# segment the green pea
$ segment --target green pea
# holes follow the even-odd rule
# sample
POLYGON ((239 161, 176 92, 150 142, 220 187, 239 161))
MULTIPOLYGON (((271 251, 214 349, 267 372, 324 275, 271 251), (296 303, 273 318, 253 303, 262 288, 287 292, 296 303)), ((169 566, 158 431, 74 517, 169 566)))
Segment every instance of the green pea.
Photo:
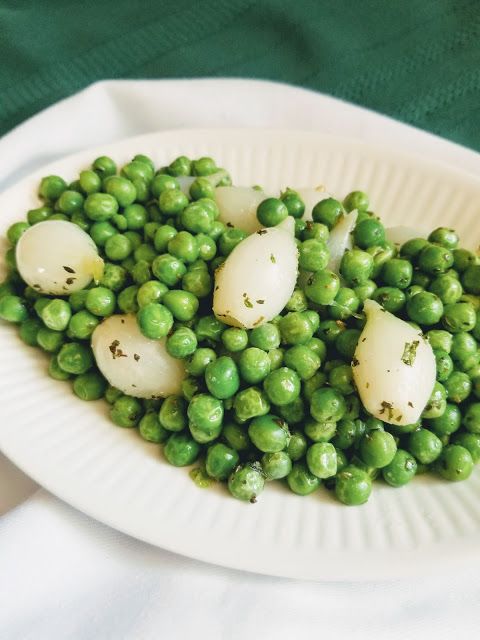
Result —
POLYGON ((445 305, 452 304, 458 302, 462 296, 463 290, 459 280, 448 274, 443 274, 434 279, 430 285, 429 290, 438 296, 445 305))
POLYGON ((354 392, 355 390, 353 381, 352 366, 345 364, 343 364, 333 368, 330 372, 328 379, 330 386, 336 389, 346 396, 354 392))
POLYGON ((413 479, 417 470, 417 463, 414 457, 407 451, 400 449, 398 449, 390 463, 382 469, 382 474, 383 478, 390 486, 397 487, 403 486, 413 479))
POLYGON ((343 450, 357 444, 365 433, 366 427, 364 421, 357 419, 344 418, 338 421, 335 435, 332 439, 332 443, 338 448, 343 450))
POLYGON ((187 414, 189 419, 189 428, 194 439, 198 442, 203 443, 212 441, 218 437, 222 429, 223 411, 223 404, 220 400, 208 394, 198 394, 192 398, 188 406, 187 414))
POLYGON ((172 290, 164 293, 162 298, 163 303, 170 311, 176 320, 183 321, 188 321, 194 318, 198 309, 199 303, 197 298, 190 292, 179 290, 172 290))
POLYGON ((149 442, 155 443, 157 444, 165 442, 169 435, 168 431, 163 428, 159 421, 158 416, 155 412, 151 411, 145 414, 140 420, 138 425, 140 434, 143 439, 149 442))
POLYGON ((116 173, 117 169, 115 162, 107 156, 100 156, 93 162, 92 167, 95 172, 103 179, 116 173))
POLYGON ((427 275, 419 271, 414 271, 412 278, 412 286, 416 286, 422 289, 426 289, 430 286, 431 278, 427 275))
POLYGON ((296 425, 304 422, 306 412, 304 403, 301 397, 299 396, 292 402, 286 405, 281 406, 277 408, 278 412, 280 416, 287 424, 292 425, 296 425))
POLYGON ((279 327, 282 341, 287 344, 295 345, 304 343, 311 339, 313 334, 313 330, 309 318, 301 312, 291 312, 280 319, 278 327, 279 327))
POLYGON ((439 437, 447 436, 456 431, 460 428, 462 416, 459 408, 455 404, 447 403, 442 414, 433 418, 428 420, 428 427, 439 437))
POLYGON ((366 211, 369 206, 369 200, 368 196, 365 192, 359 191, 353 191, 345 197, 343 204, 345 208, 348 212, 355 210, 362 211, 366 211))
POLYGON ((79 178, 79 182, 82 189, 87 195, 97 192, 101 190, 102 182, 100 177, 95 171, 91 170, 85 170, 80 173, 79 178))
POLYGON ((444 448, 438 461, 437 469, 439 473, 444 479, 452 481, 458 481, 467 479, 471 474, 474 467, 474 463, 470 452, 465 448, 459 445, 448 445, 444 448))
POLYGON ((208 448, 206 459, 206 471, 209 476, 219 481, 226 480, 237 466, 239 462, 239 457, 237 451, 229 447, 222 443, 217 443, 208 448))
POLYGON ((181 222, 185 229, 193 233, 201 233, 208 234, 212 229, 215 218, 212 210, 203 203, 199 201, 190 204, 184 208, 180 216, 181 222))
POLYGON ((356 287, 363 284, 370 279, 373 271, 374 262, 372 256, 368 253, 359 249, 351 249, 353 250, 346 251, 342 258, 340 266, 340 272, 349 286, 356 287))
POLYGON ((55 354, 50 359, 48 367, 48 375, 52 378, 59 381, 65 381, 71 378, 71 374, 64 371, 59 367, 57 357, 55 354))
POLYGON ((19 331, 19 335, 23 342, 30 346, 38 346, 37 337, 39 331, 42 327, 42 323, 36 318, 28 318, 20 324, 19 331))
POLYGON ((187 176, 191 174, 192 162, 185 156, 178 156, 168 167, 168 173, 173 176, 187 176))
POLYGON ((308 308, 308 301, 304 292, 300 289, 295 289, 285 307, 288 311, 305 312, 308 308))
POLYGON ((307 221, 305 227, 301 233, 301 237, 302 241, 305 241, 311 239, 319 241, 325 244, 328 242, 329 236, 329 231, 328 227, 324 224, 316 222, 311 221, 307 221))
POLYGON ((58 364, 61 369, 68 373, 79 375, 87 372, 93 366, 93 356, 91 350, 88 346, 78 343, 70 342, 64 344, 59 351, 57 358, 58 364))
POLYGON ((251 440, 256 447, 261 451, 265 453, 272 453, 282 451, 288 445, 289 434, 287 424, 282 420, 276 416, 269 414, 256 417, 251 421, 248 431, 251 440))
POLYGON ((87 216, 95 222, 103 222, 108 220, 118 212, 118 202, 113 196, 106 193, 95 193, 88 195, 84 203, 84 209, 87 216))
POLYGON ((169 309, 162 304, 156 303, 148 303, 139 309, 137 313, 137 323, 143 335, 148 338, 158 340, 168 335, 173 325, 173 317, 169 309))
POLYGON ((308 239, 301 243, 299 251, 299 264, 300 268, 313 272, 322 270, 326 268, 329 260, 329 251, 324 242, 314 239, 308 239))
POLYGON ((449 400, 457 404, 462 402, 467 399, 471 392, 472 387, 472 383, 469 377, 466 373, 459 371, 454 371, 444 383, 445 389, 449 400))
POLYGON ((68 333, 70 337, 81 340, 85 340, 90 338, 94 330, 99 323, 98 317, 95 316, 85 309, 84 308, 71 316, 68 326, 68 333))
POLYGON ((480 402, 474 402, 467 407, 462 420, 462 424, 470 433, 480 434, 480 402))
POLYGON ((432 325, 438 323, 444 311, 443 305, 440 299, 435 294, 424 291, 416 295, 408 301, 406 307, 409 318, 413 321, 421 325, 432 325))
POLYGON ((476 313, 473 305, 469 302, 459 302, 452 304, 445 305, 442 322, 446 329, 452 333, 456 333, 460 331, 470 331, 475 327, 476 321, 476 313))
POLYGON ((394 287, 403 290, 410 286, 412 278, 413 272, 411 263, 407 260, 399 258, 393 258, 384 264, 381 273, 382 280, 387 286, 394 287))
POLYGON ((210 157, 205 156, 193 161, 191 164, 191 171, 192 175, 197 176, 206 176, 211 175, 217 172, 217 167, 215 161, 210 157))
POLYGON ((0 318, 12 323, 20 323, 24 321, 28 318, 28 312, 24 300, 18 296, 9 294, 0 297, 0 318))
POLYGON ((480 459, 480 434, 476 433, 459 433, 454 436, 452 444, 459 445, 467 449, 472 457, 473 462, 476 464, 480 459))
POLYGON ((344 504, 351 506, 364 504, 368 499, 371 493, 372 487, 372 480, 366 471, 352 465, 349 465, 337 474, 335 486, 335 496, 344 504))
POLYGON ((292 468, 292 461, 287 452, 282 451, 271 453, 265 453, 262 457, 261 462, 264 475, 267 480, 275 480, 285 478, 290 472, 292 468))
POLYGON ((133 252, 133 247, 129 238, 125 235, 118 233, 106 239, 104 247, 105 254, 111 261, 121 261, 128 257, 133 252))
POLYGON ((323 224, 330 230, 336 225, 343 212, 343 208, 340 202, 332 198, 326 198, 317 203, 313 208, 312 213, 312 217, 314 222, 323 224))
POLYGON ((33 225, 43 221, 47 220, 52 213, 53 215, 53 211, 50 207, 44 206, 38 208, 29 210, 27 213, 27 220, 30 225, 33 225))
POLYGON ((187 426, 187 406, 184 399, 180 396, 172 395, 166 398, 162 404, 158 415, 159 421, 161 426, 168 431, 180 432, 187 426))
POLYGON ((305 345, 297 345, 285 351, 284 361, 286 366, 294 370, 302 380, 306 380, 312 377, 319 368, 321 363, 320 357, 305 345))
POLYGON ((458 244, 459 240, 458 236, 454 230, 449 228, 443 227, 439 227, 430 233, 428 237, 429 241, 449 249, 455 249, 458 244))
POLYGON ((247 432, 244 427, 228 420, 224 426, 222 433, 223 436, 230 447, 237 451, 246 451, 252 446, 247 432))
POLYGON ((300 379, 295 371, 287 367, 282 367, 269 373, 263 382, 264 389, 270 401, 278 406, 282 406, 291 403, 299 396, 301 384, 300 379))
POLYGON ((94 315, 102 317, 108 316, 113 314, 116 306, 116 298, 114 292, 104 286, 91 288, 88 292, 85 303, 86 309, 94 315))
POLYGON ((67 184, 61 177, 54 175, 43 177, 40 183, 39 192, 40 197, 48 201, 54 201, 58 199, 61 195, 67 188, 67 184))
POLYGON ((180 186, 178 181, 174 177, 167 174, 157 174, 153 179, 151 183, 150 187, 152 194, 157 199, 163 191, 169 190, 173 189, 180 190, 180 186))
POLYGON ((438 418, 443 414, 446 408, 446 399, 447 395, 446 388, 441 383, 437 381, 434 386, 428 402, 422 414, 422 417, 427 418, 438 418))
POLYGON ((261 416, 267 414, 270 409, 270 404, 268 398, 260 389, 252 386, 242 390, 237 393, 234 400, 233 407, 237 421, 244 422, 257 416, 261 416))
POLYGON ((334 300, 328 310, 330 316, 336 320, 345 320, 355 314, 359 307, 360 301, 353 289, 346 287, 340 287, 340 288, 334 300))
POLYGON ((121 207, 127 207, 135 201, 137 194, 136 188, 131 180, 121 176, 109 176, 104 182, 105 192, 115 198, 121 207))
POLYGON ((100 247, 104 246, 107 240, 118 233, 117 229, 108 221, 101 221, 99 222, 95 222, 90 228, 89 232, 96 245, 100 247))
POLYGON ((186 267, 182 261, 168 254, 164 254, 156 257, 152 264, 152 272, 159 280, 168 286, 171 287, 175 286, 187 272, 186 267))
POLYGON ((312 395, 310 408, 311 414, 316 421, 321 422, 326 422, 331 421, 336 422, 342 418, 345 412, 346 407, 344 398, 340 392, 334 389, 328 388, 319 388, 312 395))
POLYGON ((354 288, 355 293, 361 304, 367 299, 372 298, 375 291, 378 285, 372 280, 368 280, 364 283, 354 288))
POLYGON ((256 347, 251 347, 242 351, 238 363, 240 374, 243 380, 250 384, 255 384, 260 382, 265 379, 270 372, 271 366, 270 360, 266 352, 256 347))
POLYGON ((476 260, 475 255, 471 252, 465 249, 460 248, 458 249, 453 249, 452 254, 453 252, 454 262, 453 267, 457 272, 462 273, 467 270, 468 267, 475 264, 476 260))
POLYGON ((311 473, 305 464, 301 462, 294 463, 290 472, 287 477, 287 483, 291 491, 299 495, 306 496, 317 490, 320 485, 320 481, 318 477, 311 473))
POLYGON ((126 288, 119 293, 117 301, 118 306, 120 310, 124 313, 136 313, 138 310, 137 295, 139 290, 138 286, 133 285, 126 288))
POLYGON ((248 343, 248 336, 247 332, 243 329, 238 328, 234 327, 230 327, 223 332, 221 337, 224 347, 229 351, 234 353, 242 351, 247 347, 248 343))
POLYGON ((385 229, 382 223, 378 220, 374 218, 367 218, 356 224, 354 231, 354 244, 362 249, 366 249, 369 247, 383 245, 385 242, 385 229))
POLYGON ((453 255, 450 250, 437 244, 428 243, 420 252, 418 258, 418 265, 421 270, 428 274, 435 275, 445 272, 453 266, 453 255))
MULTIPOLYGON (((134 159, 124 166, 121 171, 121 174, 130 180, 142 180, 148 183, 153 179, 154 173, 154 167, 151 161, 146 162, 142 159, 134 159)), ((144 158, 144 156, 140 156, 140 158, 144 158)))
POLYGON ((334 476, 337 472, 337 454, 334 446, 328 442, 317 442, 308 448, 306 456, 306 460, 309 471, 318 478, 325 479, 334 476))
POLYGON ((389 432, 377 429, 367 432, 360 441, 359 451, 362 461, 368 465, 377 468, 381 468, 386 466, 391 463, 395 455, 397 448, 394 437, 389 432))
POLYGON ((405 293, 400 289, 392 287, 379 287, 374 292, 372 298, 384 307, 383 308, 391 313, 396 314, 404 307, 406 300, 405 293))
POLYGON ((429 464, 435 461, 439 456, 442 450, 442 444, 440 438, 434 433, 426 429, 422 428, 410 434, 408 442, 408 449, 419 462, 423 464, 429 464))
POLYGON ((11 225, 10 226, 7 231, 7 238, 11 245, 15 246, 20 238, 23 234, 30 226, 27 222, 18 222, 11 225))
POLYGON ((439 382, 443 382, 449 377, 452 372, 454 367, 452 359, 447 352, 439 349, 434 349, 433 352, 435 357, 436 363, 436 377, 439 382))
POLYGON ((254 347, 268 351, 271 349, 275 349, 279 347, 281 338, 279 328, 274 324, 268 322, 251 330, 249 338, 250 344, 254 347))
POLYGON ((188 433, 173 433, 168 439, 164 447, 164 454, 168 462, 174 466, 178 467, 191 465, 195 462, 199 455, 200 451, 200 446, 188 433))
POLYGON ((348 329, 338 332, 338 333, 335 339, 335 346, 337 350, 342 356, 348 360, 352 360, 361 334, 360 330, 354 329, 348 329))
POLYGON ((233 471, 228 480, 228 487, 230 492, 235 498, 253 503, 257 501, 258 496, 264 488, 264 478, 261 469, 254 465, 247 464, 238 467, 233 471))
POLYGON ((62 192, 61 196, 59 198, 56 203, 56 209, 65 214, 70 215, 76 212, 81 211, 84 203, 84 198, 82 194, 78 192, 69 189, 62 192))
POLYGON ((182 277, 182 288, 186 291, 190 292, 198 298, 204 298, 208 296, 212 289, 212 279, 207 271, 197 270, 190 270, 182 277))
POLYGON ((453 340, 453 336, 448 331, 440 330, 431 330, 426 333, 426 336, 432 348, 444 351, 447 353, 450 353, 452 345, 453 340))
POLYGON ((98 400, 103 397, 107 386, 106 382, 102 375, 96 372, 87 372, 76 377, 76 378, 73 384, 73 390, 76 395, 83 400, 88 401, 98 400))
POLYGON ((192 234, 187 231, 181 231, 173 237, 168 243, 168 249, 169 253, 179 259, 188 263, 195 262, 199 256, 199 248, 195 238, 192 234))
POLYGON ((246 238, 247 234, 243 230, 234 228, 232 229, 228 229, 222 233, 218 241, 218 246, 220 254, 225 257, 229 255, 240 242, 246 238))
POLYGON ((307 281, 305 288, 305 293, 308 299, 317 304, 324 305, 328 305, 332 303, 338 293, 340 286, 340 279, 333 271, 325 270, 314 273, 307 281))
POLYGON ((127 231, 127 221, 124 215, 120 214, 114 214, 110 219, 112 223, 116 227, 118 231, 127 231))
POLYGON ((297 219, 301 219, 304 214, 305 210, 305 204, 297 192, 287 187, 286 191, 281 194, 281 199, 283 203, 287 208, 288 214, 297 219))
POLYGON ((299 431, 293 431, 287 446, 286 452, 291 460, 295 462, 301 459, 305 455, 307 448, 307 441, 304 434, 299 431))
POLYGON ((189 358, 186 364, 186 370, 190 375, 197 376, 202 376, 205 372, 207 365, 215 361, 217 356, 213 349, 201 347, 197 349, 189 358))
POLYGON ((304 432, 313 442, 328 442, 333 438, 336 432, 336 423, 331 421, 322 422, 318 422, 312 419, 306 421, 304 428, 304 432))
POLYGON ((63 343, 65 338, 64 334, 60 332, 49 329, 46 327, 41 327, 37 334, 37 342, 40 347, 44 350, 50 353, 55 353, 59 350, 63 343))
POLYGON ((232 358, 225 356, 221 356, 207 365, 205 372, 205 382, 210 393, 215 397, 221 399, 231 398, 238 390, 240 385, 240 380, 237 366, 232 358))
POLYGON ((167 338, 166 345, 167 352, 173 357, 179 359, 185 359, 194 353, 197 347, 197 339, 195 334, 189 327, 179 327, 167 338))
POLYGON ((225 325, 212 315, 208 316, 203 316, 196 322, 195 329, 196 334, 199 341, 206 340, 210 340, 217 342, 221 340, 221 336, 225 328, 225 325))

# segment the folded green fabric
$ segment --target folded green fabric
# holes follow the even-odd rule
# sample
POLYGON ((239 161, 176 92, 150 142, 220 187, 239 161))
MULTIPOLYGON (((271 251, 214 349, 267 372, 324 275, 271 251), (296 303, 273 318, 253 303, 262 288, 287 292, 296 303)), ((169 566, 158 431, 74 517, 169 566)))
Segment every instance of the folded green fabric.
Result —
POLYGON ((109 78, 161 78, 218 76, 251 77, 281 81, 315 89, 362 105, 480 150, 480 49, 478 42, 480 7, 478 0, 314 0, 201 0, 148 0, 138 3, 125 0, 84 1, 48 0, 42 2, 14 0, 0 3, 0 135, 48 105, 98 80, 109 78))

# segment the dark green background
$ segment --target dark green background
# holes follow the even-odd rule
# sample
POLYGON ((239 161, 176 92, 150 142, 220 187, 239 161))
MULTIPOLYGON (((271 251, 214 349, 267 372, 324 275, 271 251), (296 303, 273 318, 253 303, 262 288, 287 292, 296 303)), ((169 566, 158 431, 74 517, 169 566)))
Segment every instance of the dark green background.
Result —
POLYGON ((218 76, 253 77, 281 81, 315 89, 368 107, 480 150, 480 0, 290 0, 205 0, 89 1, 48 0, 0 2, 0 135, 48 105, 79 90, 96 80, 111 78, 160 78, 218 76))

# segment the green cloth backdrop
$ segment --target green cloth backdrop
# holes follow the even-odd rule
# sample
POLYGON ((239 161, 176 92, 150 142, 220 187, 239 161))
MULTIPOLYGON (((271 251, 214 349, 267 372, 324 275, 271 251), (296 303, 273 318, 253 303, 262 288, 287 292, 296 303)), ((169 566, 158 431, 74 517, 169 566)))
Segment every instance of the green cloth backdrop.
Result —
POLYGON ((98 80, 119 78, 251 77, 281 81, 318 90, 362 105, 480 150, 480 0, 140 0, 75 0, 0 0, 0 135, 36 112, 98 80))

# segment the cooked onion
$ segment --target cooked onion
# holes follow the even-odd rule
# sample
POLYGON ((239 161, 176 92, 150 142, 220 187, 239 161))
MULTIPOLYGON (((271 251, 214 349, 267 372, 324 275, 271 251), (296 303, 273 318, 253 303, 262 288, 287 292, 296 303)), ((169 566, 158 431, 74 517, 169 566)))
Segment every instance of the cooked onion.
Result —
POLYGON ((247 328, 259 326, 272 319, 284 308, 294 290, 298 268, 298 253, 294 237, 294 220, 290 216, 278 226, 259 230, 238 244, 215 274, 215 285, 213 308, 215 315, 226 324, 247 328))
POLYGON ((339 275, 340 265, 343 256, 346 250, 351 249, 353 245, 351 236, 359 213, 355 210, 342 216, 330 233, 328 242, 328 246, 330 253, 330 257, 328 265, 328 269, 339 275))
POLYGON ((19 240, 16 247, 16 260, 18 269, 24 281, 38 291, 49 294, 66 295, 84 288, 94 279, 98 280, 103 272, 103 260, 99 257, 96 246, 91 237, 77 225, 67 221, 59 220, 49 220, 35 224, 26 230, 19 240))
POLYGON ((95 330, 92 336, 92 347, 97 365, 110 384, 128 395, 144 398, 161 397, 179 393, 185 373, 183 362, 170 356, 166 350, 165 340, 151 340, 143 336, 139 329, 134 315, 114 315, 103 321, 95 330))
POLYGON ((220 211, 220 220, 226 224, 230 224, 249 233, 256 231, 261 228, 261 224, 257 220, 256 214, 257 206, 268 196, 262 191, 247 187, 223 186, 217 188, 215 192, 215 198, 220 211))
POLYGON ((436 375, 435 359, 431 346, 421 332, 402 320, 387 312, 377 303, 368 299, 364 305, 367 322, 360 336, 352 364, 354 380, 362 402, 369 413, 385 422, 399 426, 412 424, 418 421, 429 399, 435 383, 436 375))

